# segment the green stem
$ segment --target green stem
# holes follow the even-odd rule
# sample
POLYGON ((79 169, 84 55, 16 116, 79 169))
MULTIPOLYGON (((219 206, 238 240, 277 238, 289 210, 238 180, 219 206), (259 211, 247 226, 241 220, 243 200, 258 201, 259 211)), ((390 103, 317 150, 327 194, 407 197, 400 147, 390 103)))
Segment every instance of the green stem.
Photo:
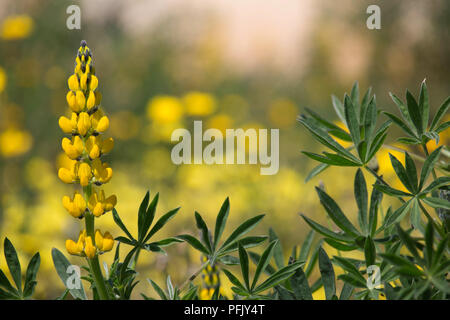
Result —
MULTIPOLYGON (((109 299, 102 272, 101 271, 98 257, 97 255, 91 259, 87 258, 90 268, 98 294, 101 300, 107 300, 109 299)), ((90 236, 95 246, 95 218, 93 214, 88 212, 85 214, 85 218, 86 232, 87 236, 90 236)), ((92 191, 92 187, 93 186, 89 185, 83 189, 84 195, 86 199, 89 199, 90 195, 92 191)))
POLYGON ((180 287, 179 290, 179 292, 182 292, 187 285, 194 280, 209 263, 209 260, 208 260, 194 273, 187 279, 184 282, 180 287))

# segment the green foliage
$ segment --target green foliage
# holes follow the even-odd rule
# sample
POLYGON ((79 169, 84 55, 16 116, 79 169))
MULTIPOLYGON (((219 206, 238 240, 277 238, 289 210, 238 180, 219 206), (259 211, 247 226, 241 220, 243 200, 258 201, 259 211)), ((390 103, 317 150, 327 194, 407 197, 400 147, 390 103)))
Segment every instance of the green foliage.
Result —
POLYGON ((0 299, 28 299, 32 296, 37 283, 36 278, 40 265, 40 254, 36 253, 31 259, 27 267, 24 284, 22 288, 22 275, 20 262, 16 251, 13 245, 8 238, 5 238, 4 243, 4 255, 10 273, 15 284, 15 288, 11 283, 6 276, 4 272, 0 269, 0 299))

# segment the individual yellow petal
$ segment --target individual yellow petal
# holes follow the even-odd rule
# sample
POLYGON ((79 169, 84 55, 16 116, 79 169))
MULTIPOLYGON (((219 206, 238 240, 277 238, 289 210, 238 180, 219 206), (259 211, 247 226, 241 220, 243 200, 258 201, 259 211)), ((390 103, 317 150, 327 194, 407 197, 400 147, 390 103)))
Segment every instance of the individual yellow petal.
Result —
POLYGON ((100 149, 98 145, 96 144, 95 143, 89 153, 89 157, 92 159, 98 158, 100 155, 100 149))
POLYGON ((99 217, 104 213, 104 207, 102 203, 101 202, 97 202, 94 207, 93 212, 94 216, 99 217))
POLYGON ((83 137, 87 133, 91 126, 91 121, 89 116, 88 113, 85 112, 82 112, 79 114, 77 126, 78 130, 78 131, 83 137))
POLYGON ((83 197, 80 193, 76 192, 74 196, 74 200, 73 201, 76 212, 78 215, 77 217, 81 216, 85 211, 86 209, 86 202, 83 197))
POLYGON ((69 158, 73 160, 77 159, 80 156, 81 152, 80 154, 74 146, 73 147, 72 141, 71 141, 67 138, 63 138, 62 143, 62 148, 69 158))
MULTIPOLYGON (((80 86, 82 90, 86 90, 87 88, 87 73, 85 73, 81 76, 80 81, 80 86)), ((82 57, 82 61, 84 58, 84 54, 82 57)))
POLYGON ((77 112, 81 111, 81 109, 77 102, 77 99, 75 94, 73 91, 69 91, 66 96, 66 99, 68 103, 68 105, 71 109, 72 111, 77 112))
POLYGON ((104 236, 103 234, 103 244, 102 251, 109 251, 113 248, 114 244, 114 239, 112 235, 108 232, 105 232, 104 236))
POLYGON ((96 100, 94 92, 91 90, 89 93, 88 98, 86 104, 88 110, 92 109, 95 105, 96 100))
POLYGON ((97 89, 98 85, 98 79, 95 75, 91 75, 90 88, 90 90, 95 91, 97 89))
POLYGON ((76 91, 76 102, 79 108, 79 111, 83 110, 85 106, 86 100, 84 93, 80 90, 76 91))
POLYGON ((97 229, 95 233, 95 246, 98 248, 102 251, 103 245, 103 236, 100 231, 100 230, 97 229))
POLYGON ((73 240, 69 239, 67 239, 65 244, 66 246, 66 250, 67 250, 69 254, 76 255, 80 255, 81 253, 80 249, 79 251, 79 246, 73 240))
POLYGON ((71 134, 73 131, 72 121, 69 119, 63 116, 61 116, 58 122, 61 129, 64 133, 71 134))
POLYGON ((70 76, 68 80, 68 85, 70 90, 75 91, 79 90, 79 85, 77 76, 74 74, 70 76))
POLYGON ((86 237, 85 242, 85 244, 86 242, 84 250, 87 257, 91 259, 93 259, 94 258, 96 253, 96 249, 94 245, 93 246, 92 238, 90 236, 86 237))
POLYGON ((72 172, 66 168, 60 168, 58 172, 58 177, 65 183, 73 183, 75 177, 74 176, 72 172))
POLYGON ((104 116, 98 121, 98 123, 96 129, 98 132, 102 132, 106 131, 109 127, 109 121, 108 117, 104 116))
POLYGON ((106 212, 112 210, 115 206, 117 203, 117 199, 116 195, 112 195, 106 199, 104 203, 105 203, 105 210, 106 212))
POLYGON ((81 163, 78 170, 78 176, 80 180, 80 185, 84 187, 88 185, 92 176, 91 167, 86 163, 81 163))
POLYGON ((75 136, 73 139, 73 145, 79 155, 81 155, 83 153, 84 147, 82 139, 78 136, 75 136))
POLYGON ((69 196, 63 196, 62 202, 64 207, 64 208, 70 212, 73 208, 73 204, 69 196))

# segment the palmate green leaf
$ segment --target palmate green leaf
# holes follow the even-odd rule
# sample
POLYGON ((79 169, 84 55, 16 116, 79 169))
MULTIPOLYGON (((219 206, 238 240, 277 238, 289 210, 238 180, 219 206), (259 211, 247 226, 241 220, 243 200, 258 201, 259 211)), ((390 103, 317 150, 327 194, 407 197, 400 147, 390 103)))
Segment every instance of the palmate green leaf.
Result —
POLYGON ((347 218, 342 211, 335 201, 324 191, 316 186, 316 192, 318 193, 321 203, 326 210, 329 216, 333 221, 336 225, 349 235, 353 237, 356 237, 360 235, 358 231, 347 218))
POLYGON ((158 204, 159 197, 159 193, 157 193, 151 202, 145 214, 145 217, 143 221, 143 224, 140 236, 138 234, 138 238, 141 242, 144 237, 147 239, 142 242, 146 242, 151 236, 147 237, 146 236, 147 232, 151 225, 155 216, 157 204, 158 204))
POLYGON ((420 90, 419 99, 419 107, 420 115, 422 119, 422 127, 424 131, 428 127, 429 113, 429 108, 430 110, 429 103, 429 97, 428 90, 426 85, 426 81, 425 78, 422 82, 420 90))
POLYGON ((419 143, 420 143, 420 141, 415 132, 406 124, 399 118, 393 114, 385 111, 383 111, 383 115, 384 114, 393 122, 398 126, 406 133, 410 136, 411 142, 413 145, 414 143, 413 144, 414 140, 416 144, 419 143))
POLYGON ((239 258, 240 260, 241 270, 244 281, 245 287, 248 291, 250 291, 249 272, 249 260, 248 255, 246 251, 243 246, 239 243, 238 244, 239 258))
POLYGON ((376 256, 376 248, 374 243, 370 236, 369 235, 366 239, 365 243, 364 250, 366 265, 368 267, 375 264, 376 256))
POLYGON ((388 228, 389 227, 393 224, 399 222, 410 209, 412 205, 412 201, 410 200, 404 203, 396 210, 390 214, 386 215, 384 223, 384 228, 388 228))
POLYGON ((142 230, 144 226, 144 222, 146 215, 148 205, 150 196, 150 194, 148 190, 147 192, 139 207, 138 212, 138 239, 140 240, 145 236, 141 234, 144 232, 142 230))
POLYGON ((336 294, 335 273, 331 261, 325 251, 321 246, 319 249, 319 269, 321 274, 323 286, 324 286, 325 294, 327 300, 331 300, 336 294))
POLYGON ((396 270, 403 275, 413 277, 419 277, 423 276, 423 273, 412 263, 407 259, 401 256, 396 254, 386 253, 380 253, 380 256, 396 266, 396 270))
MULTIPOLYGON (((65 287, 67 286, 67 281, 70 276, 67 272, 67 269, 71 264, 63 254, 57 249, 53 247, 52 252, 52 256, 55 268, 57 272, 65 287)), ((76 299, 86 300, 87 298, 82 284, 80 289, 69 289, 70 294, 76 299)))
POLYGON ((396 189, 390 187, 384 184, 376 183, 372 186, 385 194, 396 197, 401 197, 406 196, 408 197, 413 196, 412 194, 396 189))
POLYGON ((411 222, 415 229, 419 230, 423 235, 425 233, 425 229, 421 218, 421 212, 419 206, 419 202, 418 200, 414 198, 412 201, 412 205, 411 209, 410 218, 411 222))
POLYGON ((412 188, 411 192, 416 193, 417 193, 418 189, 417 169, 413 160, 409 154, 405 150, 405 168, 408 180, 412 188))
POLYGON ((450 97, 448 97, 440 107, 435 115, 433 119, 430 127, 430 131, 435 131, 440 121, 444 115, 446 115, 448 110, 450 106, 450 97))
POLYGON ((408 110, 404 103, 394 94, 393 93, 389 93, 392 99, 397 106, 401 113, 402 117, 406 123, 408 128, 413 132, 412 137, 419 137, 417 134, 417 130, 415 127, 408 110))
POLYGON ((291 287, 294 293, 295 297, 299 300, 313 300, 311 289, 308 283, 308 280, 305 273, 301 267, 295 271, 295 272, 293 276, 289 279, 291 287))
POLYGON ((421 113, 418 106, 417 102, 411 93, 407 89, 406 93, 406 97, 407 105, 408 112, 414 125, 417 130, 419 137, 423 133, 424 129, 422 125, 422 120, 421 113))
POLYGON ((348 300, 350 299, 353 292, 353 286, 346 282, 343 286, 341 292, 339 299, 340 300, 348 300))
POLYGON ((355 176, 354 185, 354 192, 357 205, 358 209, 358 221, 361 228, 366 234, 368 229, 367 213, 368 201, 368 195, 366 182, 363 174, 361 169, 358 169, 355 176))
POLYGON ((312 133, 315 138, 324 145, 326 146, 340 155, 349 159, 350 160, 358 163, 359 159, 357 158, 351 153, 334 140, 329 134, 319 127, 310 119, 304 116, 303 116, 298 119, 301 124, 312 133))
POLYGON ((384 130, 384 132, 380 133, 380 135, 375 136, 370 146, 368 154, 366 158, 366 163, 368 163, 375 155, 382 146, 387 136, 387 134, 384 130))
POLYGON ((18 296, 8 291, 6 291, 0 288, 0 300, 18 300, 19 298, 18 296))
POLYGON ((334 240, 338 241, 349 242, 353 242, 353 238, 350 237, 330 230, 317 223, 312 220, 311 220, 302 214, 301 215, 301 216, 307 223, 310 227, 319 233, 334 240))
POLYGON ((186 242, 190 245, 195 249, 207 255, 211 254, 210 253, 206 247, 198 240, 194 237, 190 235, 186 234, 182 234, 175 237, 176 238, 180 239, 186 242))
POLYGON ((345 244, 334 240, 329 238, 324 238, 324 241, 332 247, 340 251, 352 251, 356 249, 358 249, 358 245, 354 244, 345 244))
POLYGON ((256 269, 251 287, 252 291, 255 287, 257 282, 261 274, 266 268, 270 261, 274 253, 275 246, 277 245, 278 241, 279 240, 273 240, 266 249, 261 256, 256 269))
POLYGON ((424 202, 428 205, 434 208, 441 208, 445 209, 450 210, 450 203, 448 200, 440 198, 430 197, 426 197, 421 199, 424 202))
POLYGON ((390 160, 393 168, 397 176, 405 187, 411 192, 413 193, 415 191, 410 183, 410 180, 406 171, 402 164, 395 156, 390 153, 389 154, 390 160))
POLYGON ((265 215, 264 214, 253 217, 247 220, 235 229, 235 231, 227 238, 218 251, 222 253, 223 249, 237 240, 242 236, 247 233, 255 227, 262 219, 265 215))
POLYGON ((422 189, 423 186, 434 167, 435 164, 438 159, 443 146, 440 146, 429 155, 426 159, 423 165, 420 177, 419 189, 422 189))
POLYGON ((218 261, 226 265, 238 265, 240 263, 238 258, 235 257, 230 255, 224 255, 224 256, 218 259, 218 261))
POLYGON ((338 116, 342 122, 347 126, 345 116, 344 106, 340 100, 334 95, 332 95, 332 104, 335 111, 338 116))
POLYGON ((344 100, 344 105, 345 117, 348 128, 350 132, 350 134, 355 145, 358 145, 361 140, 360 134, 360 130, 359 125, 358 116, 356 108, 357 108, 352 101, 352 99, 347 95, 345 95, 344 100))
POLYGON ((315 167, 310 171, 305 179, 305 183, 309 181, 316 176, 328 168, 329 168, 330 165, 325 163, 321 163, 315 167))
MULTIPOLYGON (((257 246, 263 242, 269 237, 266 236, 250 236, 246 237, 240 238, 239 242, 243 247, 247 249, 250 248, 257 246)), ((218 253, 218 257, 221 257, 238 249, 238 241, 233 241, 233 242, 225 247, 222 248, 218 253)))
POLYGON ((229 199, 228 197, 227 197, 221 207, 217 216, 215 226, 214 238, 213 247, 216 248, 220 239, 221 236, 224 230, 229 213, 230 206, 229 199))
POLYGON ((177 214, 180 208, 181 207, 178 207, 168 212, 159 218, 158 220, 151 229, 145 238, 143 242, 145 243, 146 242, 163 227, 169 221, 177 214))
POLYGON ((370 201, 369 212, 368 233, 373 237, 375 234, 377 228, 378 216, 378 211, 379 205, 381 202, 383 196, 382 192, 375 188, 373 188, 370 201))
POLYGON ((283 249, 280 241, 278 241, 279 239, 275 232, 272 228, 269 228, 269 240, 270 244, 273 241, 277 240, 277 242, 274 248, 273 254, 275 261, 276 264, 278 268, 282 268, 284 265, 283 249))
POLYGON ((209 252, 212 252, 212 246, 209 235, 209 231, 207 226, 205 222, 201 216, 196 210, 195 213, 196 226, 200 231, 202 240, 204 245, 205 245, 209 252))
POLYGON ((300 261, 306 261, 308 257, 311 250, 311 249, 315 234, 314 230, 311 230, 307 235, 304 240, 301 247, 298 259, 300 261))
POLYGON ((19 292, 15 289, 9 281, 6 276, 0 268, 0 287, 2 287, 6 290, 13 295, 17 297, 19 296, 19 292))
POLYGON ((450 121, 447 121, 441 124, 436 128, 435 133, 438 134, 442 132, 443 131, 448 130, 446 129, 450 128, 450 121))
POLYGON ((161 287, 159 287, 157 283, 156 283, 152 280, 148 278, 147 279, 147 280, 151 285, 155 291, 160 297, 163 300, 168 300, 168 299, 164 291, 161 287))
POLYGON ((114 207, 112 211, 113 215, 113 218, 115 222, 125 233, 128 237, 129 239, 134 240, 134 239, 131 234, 125 226, 120 218, 120 217, 117 212, 115 208, 114 207))
POLYGON ((359 283, 363 285, 363 287, 366 287, 366 281, 354 264, 350 262, 348 258, 338 257, 340 256, 335 256, 332 261, 343 269, 359 283))
POLYGON ((14 247, 8 238, 5 238, 4 243, 4 254, 6 262, 7 262, 8 268, 13 279, 20 294, 22 293, 22 281, 21 268, 17 253, 14 247))
POLYGON ((352 274, 342 274, 338 276, 338 279, 343 281, 353 287, 362 288, 366 288, 366 283, 357 277, 356 277, 352 274))
POLYGON ((297 261, 282 268, 273 274, 262 283, 255 288, 252 292, 254 294, 258 294, 275 286, 281 282, 289 278, 294 274, 296 270, 304 265, 304 262, 298 261, 297 261))
POLYGON ((305 108, 305 111, 315 120, 321 125, 330 133, 334 136, 345 141, 349 141, 350 142, 352 141, 350 135, 345 131, 341 128, 334 124, 326 120, 312 110, 308 108, 305 108))
POLYGON ((36 253, 31 259, 28 265, 25 278, 24 290, 24 294, 22 295, 26 298, 32 296, 35 287, 37 283, 35 280, 40 266, 40 254, 36 253))
POLYGON ((245 288, 243 284, 238 280, 236 276, 234 276, 231 272, 226 269, 222 269, 222 270, 227 277, 234 286, 238 288, 242 291, 245 291, 245 288))
POLYGON ((325 156, 309 152, 303 151, 301 152, 312 159, 328 165, 343 166, 360 166, 361 164, 362 163, 355 162, 336 154, 325 153, 324 152, 325 156))

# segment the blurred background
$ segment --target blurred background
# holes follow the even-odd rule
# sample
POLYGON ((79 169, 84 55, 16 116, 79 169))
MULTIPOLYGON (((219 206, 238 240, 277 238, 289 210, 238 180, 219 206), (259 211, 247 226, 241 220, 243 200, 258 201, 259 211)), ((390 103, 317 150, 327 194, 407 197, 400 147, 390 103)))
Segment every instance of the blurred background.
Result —
MULTIPOLYGON (((309 229, 298 213, 304 213, 318 222, 328 223, 313 188, 323 180, 325 187, 350 217, 356 218, 356 206, 353 199, 353 168, 329 170, 305 184, 305 176, 316 164, 301 154, 299 150, 322 151, 319 146, 295 119, 306 106, 334 121, 339 121, 332 111, 331 94, 341 97, 358 80, 362 92, 372 85, 380 108, 398 113, 388 95, 389 90, 403 97, 406 87, 417 96, 420 83, 426 77, 430 93, 432 113, 437 109, 449 93, 450 73, 449 1, 395 1, 305 0, 301 1, 157 0, 98 0, 92 1, 2 0, 0 4, 0 241, 6 236, 14 243, 24 266, 35 252, 40 251, 42 261, 35 297, 52 299, 63 293, 62 284, 55 274, 50 249, 55 247, 65 252, 64 239, 77 237, 82 222, 70 217, 61 204, 62 195, 73 193, 74 186, 63 184, 57 177, 57 169, 66 161, 61 148, 62 133, 58 126, 58 117, 68 113, 66 101, 67 79, 73 70, 75 56, 81 40, 85 39, 92 51, 103 99, 103 109, 112 122, 108 134, 116 140, 115 148, 107 158, 114 171, 113 179, 105 187, 107 194, 114 193, 118 198, 117 210, 132 233, 136 233, 138 207, 147 190, 161 193, 157 216, 181 205, 180 214, 161 232, 160 237, 185 233, 195 234, 194 210, 200 211, 211 228, 222 202, 229 195, 231 202, 229 224, 225 232, 251 216, 266 212, 266 218, 253 233, 266 235, 270 225, 281 238, 287 259, 292 246, 301 244, 309 229), (171 133, 176 128, 192 128, 193 120, 202 120, 205 128, 280 128, 280 169, 277 175, 261 176, 258 165, 174 165, 171 160, 171 133), (381 30, 370 30, 366 27, 367 7, 372 3, 381 7, 381 30), (77 4, 81 9, 81 30, 67 30, 67 6, 77 4)), ((167 273, 179 285, 201 264, 199 256, 182 243, 170 248, 167 255, 142 252, 138 269, 142 280, 148 277, 161 284, 167 273)), ((393 179, 387 149, 382 149, 377 157, 380 171, 388 179, 393 179)), ((122 235, 109 213, 96 223, 117 236, 122 235)), ((141 281, 136 291, 155 296, 147 281, 141 281)), ((388 144, 395 146, 396 128, 392 127, 388 144)), ((7 270, 1 246, 0 269, 7 270)), ((111 253, 101 257, 109 264, 113 258, 111 253)), ((82 264, 82 259, 70 257, 70 262, 82 264)), ((448 137, 441 136, 441 143, 448 143, 448 137)))

